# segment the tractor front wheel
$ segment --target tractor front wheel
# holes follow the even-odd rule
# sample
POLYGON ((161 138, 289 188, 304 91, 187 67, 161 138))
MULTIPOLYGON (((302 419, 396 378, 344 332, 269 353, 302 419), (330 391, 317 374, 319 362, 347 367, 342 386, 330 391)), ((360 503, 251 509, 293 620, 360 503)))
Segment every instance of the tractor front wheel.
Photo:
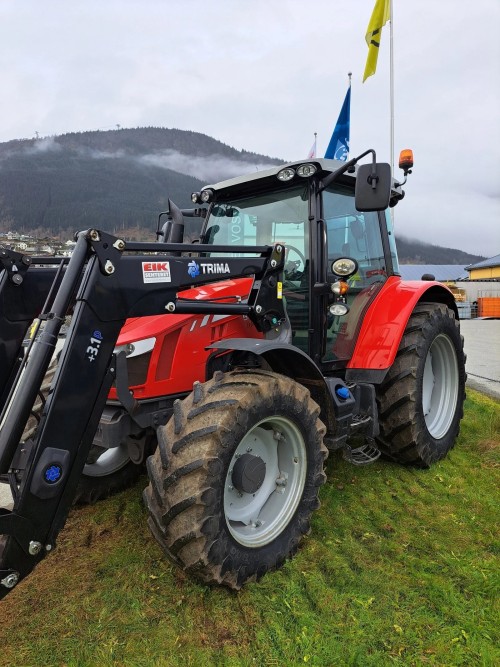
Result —
POLYGON ((216 373, 212 380, 204 384, 196 383, 193 391, 184 401, 175 403, 173 419, 158 431, 158 450, 147 462, 150 484, 144 494, 152 532, 170 559, 190 574, 206 583, 217 583, 236 589, 278 567, 295 552, 303 536, 309 531, 311 514, 319 505, 318 492, 325 479, 323 464, 328 452, 322 442, 325 428, 319 418, 319 407, 312 400, 307 389, 288 378, 271 372, 253 370, 216 373))
POLYGON ((438 303, 421 303, 416 306, 408 322, 398 350, 396 358, 384 381, 377 391, 380 427, 379 445, 382 452, 394 460, 405 464, 426 467, 445 457, 454 444, 459 432, 465 396, 465 360, 459 326, 454 314, 446 305, 438 303))

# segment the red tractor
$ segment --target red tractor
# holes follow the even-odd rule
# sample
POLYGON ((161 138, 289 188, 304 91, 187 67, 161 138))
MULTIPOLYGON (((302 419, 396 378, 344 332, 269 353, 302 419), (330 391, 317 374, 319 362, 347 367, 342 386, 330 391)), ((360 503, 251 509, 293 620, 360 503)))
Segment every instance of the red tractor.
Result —
MULTIPOLYGON (((146 458, 150 483, 144 494, 151 530, 171 560, 202 581, 237 588, 275 568, 294 553, 317 506, 327 450, 342 449, 346 458, 357 465, 373 462, 381 453, 404 464, 426 467, 445 456, 457 439, 465 394, 464 352, 454 297, 446 287, 431 280, 408 282, 400 278, 390 210, 404 195, 401 184, 393 181, 389 165, 377 163, 373 150, 344 163, 323 159, 294 163, 208 186, 192 196, 196 209, 180 210, 172 202, 157 244, 129 243, 94 230, 80 235, 75 254, 68 266, 34 269, 35 261, 4 254, 0 324, 10 337, 0 348, 5 371, 0 373, 0 395, 5 406, 0 441, 0 471, 11 481, 17 522, 0 515, 0 582, 7 591, 50 549, 73 500, 91 502, 131 483, 146 458), (48 396, 39 401, 37 429, 24 428, 47 371, 62 322, 70 311, 72 320, 48 396), (30 320, 41 311, 44 322, 25 369, 13 379, 22 357, 18 352, 30 320), (17 288, 34 297, 16 318, 9 314, 17 288), (359 166, 358 160, 371 152, 372 162, 359 166), (17 381, 19 394, 27 399, 12 401, 17 381)), ((413 164, 401 162, 406 174, 413 164)))

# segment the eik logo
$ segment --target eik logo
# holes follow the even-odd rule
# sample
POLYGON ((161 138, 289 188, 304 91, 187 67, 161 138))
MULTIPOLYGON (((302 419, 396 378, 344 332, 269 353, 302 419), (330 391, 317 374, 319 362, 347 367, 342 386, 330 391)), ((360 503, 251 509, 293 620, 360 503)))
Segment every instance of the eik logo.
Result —
POLYGON ((193 278, 197 277, 200 273, 200 267, 193 259, 188 265, 188 274, 193 278))

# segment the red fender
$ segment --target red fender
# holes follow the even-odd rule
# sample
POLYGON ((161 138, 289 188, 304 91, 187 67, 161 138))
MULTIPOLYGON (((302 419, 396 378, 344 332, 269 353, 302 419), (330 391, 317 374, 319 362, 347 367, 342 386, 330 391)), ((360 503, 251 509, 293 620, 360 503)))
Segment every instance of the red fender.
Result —
MULTIPOLYGON (((419 301, 440 302, 445 303, 454 310, 458 319, 458 313, 453 295, 450 290, 440 283, 432 281, 403 281, 400 277, 392 276, 386 282, 369 307, 363 319, 353 354, 347 366, 350 370, 386 370, 393 364, 401 340, 408 321, 415 306, 419 301)), ((348 377, 353 374, 348 371, 348 377)))

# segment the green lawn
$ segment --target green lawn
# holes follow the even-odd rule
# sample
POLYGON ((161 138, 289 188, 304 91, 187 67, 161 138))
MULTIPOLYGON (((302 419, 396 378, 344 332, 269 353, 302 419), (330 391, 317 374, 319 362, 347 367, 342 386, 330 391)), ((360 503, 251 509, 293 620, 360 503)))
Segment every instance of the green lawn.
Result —
POLYGON ((57 550, 0 604, 0 664, 12 667, 55 665, 126 665, 131 667, 173 665, 235 665, 282 666, 303 664, 344 666, 401 665, 494 666, 500 665, 498 597, 498 514, 496 498, 499 475, 500 404, 470 390, 459 442, 446 460, 426 471, 407 469, 382 461, 366 468, 354 468, 335 455, 328 460, 328 481, 322 491, 322 506, 313 519, 313 531, 293 561, 237 594, 193 583, 165 560, 149 533, 140 496, 145 480, 134 488, 96 506, 73 510, 60 537, 57 550))

